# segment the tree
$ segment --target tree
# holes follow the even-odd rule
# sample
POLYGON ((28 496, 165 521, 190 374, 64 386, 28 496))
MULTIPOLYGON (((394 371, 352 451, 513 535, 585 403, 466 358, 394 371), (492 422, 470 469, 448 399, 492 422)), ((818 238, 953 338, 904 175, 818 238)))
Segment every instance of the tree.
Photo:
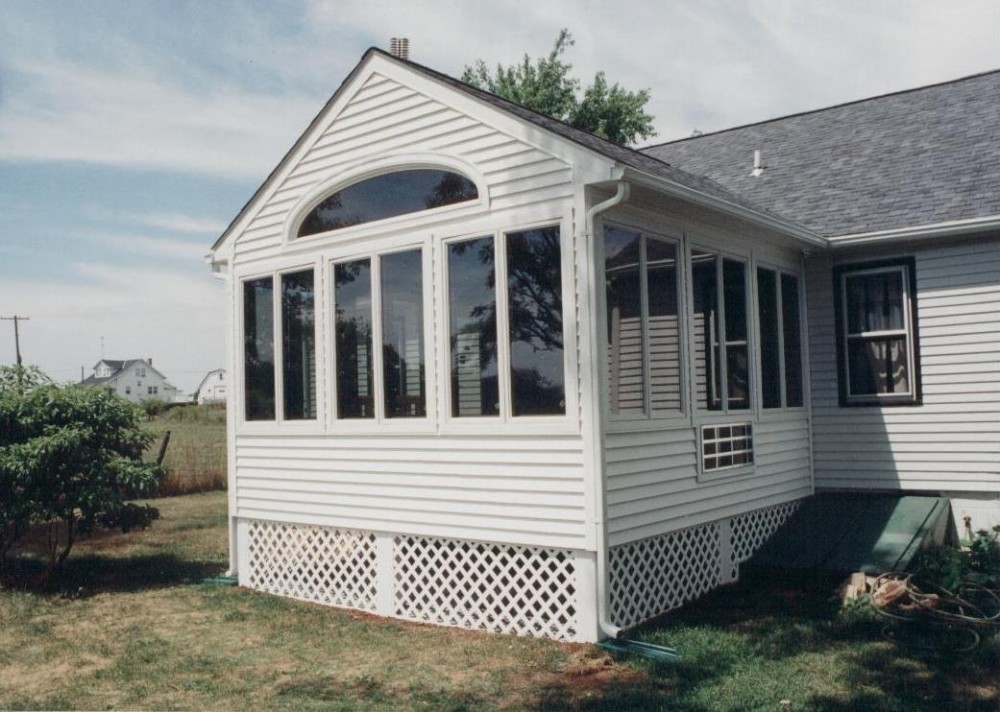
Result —
POLYGON ((0 367, 0 569, 5 562, 7 553, 30 524, 39 524, 47 530, 46 579, 56 572, 68 556, 77 538, 91 533, 96 526, 126 531, 147 526, 158 517, 158 510, 126 501, 126 496, 147 493, 158 485, 163 472, 155 465, 141 460, 152 435, 142 427, 143 410, 105 389, 56 386, 38 376, 40 372, 19 367, 0 367))
POLYGON ((653 117, 644 110, 650 96, 648 89, 633 92, 623 89, 617 82, 609 86, 604 71, 597 73, 592 84, 583 91, 582 100, 579 96, 580 82, 569 74, 573 67, 562 59, 566 48, 575 44, 568 30, 562 29, 549 56, 534 61, 526 54, 520 64, 506 67, 498 63, 493 74, 484 61, 478 58, 473 66, 466 66, 461 77, 462 81, 621 145, 628 145, 655 135, 652 123, 653 117))

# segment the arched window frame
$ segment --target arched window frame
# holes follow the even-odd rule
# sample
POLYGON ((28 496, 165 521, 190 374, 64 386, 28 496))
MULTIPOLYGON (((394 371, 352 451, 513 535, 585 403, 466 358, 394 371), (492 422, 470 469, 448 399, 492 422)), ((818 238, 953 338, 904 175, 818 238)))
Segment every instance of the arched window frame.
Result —
POLYGON ((297 208, 290 212, 283 231, 286 244, 306 241, 312 244, 335 236, 339 239, 373 232, 386 233, 398 229, 420 227, 444 220, 480 213, 489 209, 490 199, 487 183, 482 173, 468 163, 453 158, 430 154, 407 154, 388 157, 354 166, 321 183, 306 195, 297 208), (336 192, 369 179, 393 173, 420 169, 443 170, 460 174, 475 184, 478 195, 477 199, 367 222, 301 237, 297 236, 302 222, 321 202, 336 192))

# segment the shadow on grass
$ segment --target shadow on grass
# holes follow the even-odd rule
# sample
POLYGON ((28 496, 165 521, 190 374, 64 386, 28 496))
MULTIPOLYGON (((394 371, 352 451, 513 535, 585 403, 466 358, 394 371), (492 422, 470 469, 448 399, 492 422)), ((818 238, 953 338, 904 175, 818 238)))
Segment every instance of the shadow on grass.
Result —
POLYGON ((44 566, 40 559, 28 556, 15 557, 9 564, 9 570, 2 583, 6 589, 53 595, 64 595, 80 598, 108 592, 136 592, 200 582, 206 578, 220 574, 223 568, 218 562, 189 560, 165 553, 119 558, 87 554, 69 558, 53 579, 45 581, 43 576, 44 566))

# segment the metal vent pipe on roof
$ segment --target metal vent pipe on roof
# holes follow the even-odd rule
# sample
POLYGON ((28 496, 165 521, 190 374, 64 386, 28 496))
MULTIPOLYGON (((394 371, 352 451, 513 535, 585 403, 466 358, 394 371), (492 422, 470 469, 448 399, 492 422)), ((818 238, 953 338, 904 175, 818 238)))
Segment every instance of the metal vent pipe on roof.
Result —
POLYGON ((754 150, 754 157, 753 168, 751 174, 752 176, 757 177, 762 176, 767 166, 764 165, 762 161, 762 150, 754 150))
POLYGON ((402 59, 409 59, 409 38, 398 38, 394 37, 390 39, 390 54, 402 59))

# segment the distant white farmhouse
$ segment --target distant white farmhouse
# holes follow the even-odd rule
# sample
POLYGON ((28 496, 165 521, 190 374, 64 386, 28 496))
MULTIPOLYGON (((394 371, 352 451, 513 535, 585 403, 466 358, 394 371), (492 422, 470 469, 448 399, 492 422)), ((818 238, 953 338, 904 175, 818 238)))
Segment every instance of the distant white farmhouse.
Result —
POLYGON ((196 400, 199 405, 222 403, 226 403, 227 384, 226 371, 223 367, 208 372, 202 380, 196 392, 196 400))
POLYGON ((103 359, 94 366, 93 374, 82 381, 80 386, 102 386, 110 389, 120 396, 132 402, 137 403, 154 398, 169 403, 182 398, 181 392, 167 381, 166 377, 152 366, 152 359, 109 360, 103 359))

